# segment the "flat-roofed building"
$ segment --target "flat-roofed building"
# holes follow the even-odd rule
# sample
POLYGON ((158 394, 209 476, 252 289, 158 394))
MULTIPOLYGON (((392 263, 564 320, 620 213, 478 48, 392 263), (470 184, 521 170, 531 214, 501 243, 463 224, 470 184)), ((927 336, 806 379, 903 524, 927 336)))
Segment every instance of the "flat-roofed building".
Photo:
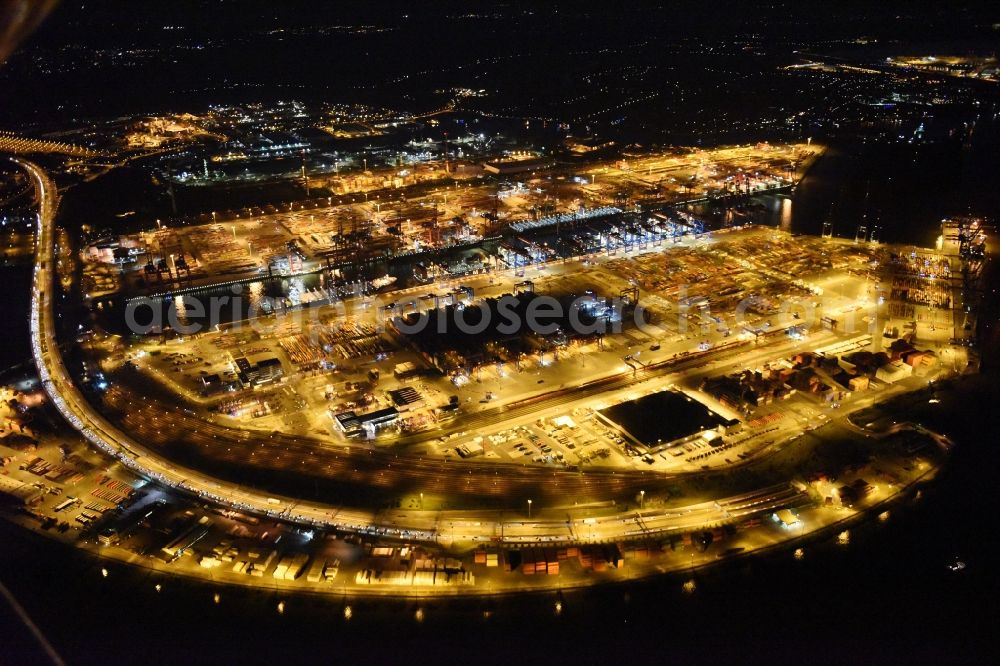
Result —
POLYGON ((359 436, 366 433, 371 438, 377 430, 397 420, 399 412, 394 406, 358 415, 355 411, 346 411, 335 415, 334 420, 342 431, 349 437, 359 436))
POLYGON ((23 506, 31 505, 42 499, 44 493, 36 487, 6 476, 0 475, 0 499, 4 500, 8 500, 23 506))

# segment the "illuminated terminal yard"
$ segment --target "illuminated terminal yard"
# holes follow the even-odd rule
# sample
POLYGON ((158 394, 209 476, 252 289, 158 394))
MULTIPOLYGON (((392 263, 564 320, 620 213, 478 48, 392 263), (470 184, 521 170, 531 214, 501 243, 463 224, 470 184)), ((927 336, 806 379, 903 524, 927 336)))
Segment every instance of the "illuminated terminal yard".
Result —
MULTIPOLYGON (((34 194, 38 206, 12 220, 8 258, 35 256, 31 327, 39 383, 26 382, 5 402, 3 494, 14 502, 14 520, 108 558, 180 575, 272 589, 391 594, 472 594, 573 587, 691 569, 772 549, 802 554, 810 539, 833 535, 845 542, 854 523, 885 512, 938 473, 953 441, 904 418, 913 405, 946 401, 951 379, 978 371, 978 313, 991 221, 970 215, 945 219, 933 247, 884 243, 880 220, 867 209, 846 229, 826 220, 817 236, 791 233, 796 188, 828 151, 805 127, 824 125, 804 113, 782 120, 797 140, 697 141, 698 147, 625 141, 582 124, 470 112, 488 92, 460 87, 440 91, 439 102, 419 114, 372 106, 297 102, 214 104, 201 112, 136 115, 63 129, 54 140, 0 133, 0 147, 18 156, 2 182, 16 202, 34 194), (47 403, 83 438, 36 428, 20 415, 47 403), (86 198, 91 186, 132 170, 144 177, 114 186, 111 203, 86 198)), ((930 63, 897 59, 879 67, 875 88, 897 79, 919 96, 930 63)), ((788 78, 862 76, 848 63, 811 60, 782 68, 788 78)), ((928 139, 919 123, 910 139, 928 139)))
MULTIPOLYGON (((803 236, 731 220, 714 229, 685 201, 747 195, 743 188, 791 187, 797 160, 817 147, 756 148, 762 157, 783 150, 767 172, 747 148, 649 158, 633 171, 623 165, 575 169, 583 176, 544 214, 523 203, 447 242, 429 233, 417 261, 392 242, 370 261, 328 260, 308 248, 292 222, 305 223, 305 212, 289 210, 146 231, 119 240, 110 260, 95 244, 82 251, 84 275, 115 277, 86 298, 94 315, 77 333, 82 352, 68 369, 54 340, 55 278, 70 279, 52 221, 59 199, 41 168, 21 160, 41 200, 32 317, 33 344, 45 394, 90 443, 118 460, 56 440, 22 448, 11 438, 4 492, 26 507, 18 520, 106 556, 218 582, 351 592, 483 593, 584 585, 695 567, 831 530, 846 538, 853 521, 885 507, 936 472, 952 442, 917 425, 888 425, 879 405, 938 399, 934 383, 975 369, 976 354, 967 344, 977 324, 965 300, 983 268, 986 227, 972 217, 945 221, 937 248, 883 245, 865 228, 851 239, 803 236), (716 177, 724 185, 672 188, 664 171, 688 183, 716 177), (639 189, 615 201, 599 188, 603 181, 639 189), (482 321, 503 312, 520 315, 519 326, 482 321), (742 167, 759 180, 726 186, 742 167), (241 247, 247 247, 245 270, 231 270, 241 247), (176 263, 182 255, 195 266, 188 276, 176 263), (525 315, 545 310, 545 326, 525 315)), ((359 247, 388 234, 379 213, 401 202, 379 190, 383 203, 332 201, 308 210, 327 221, 309 236, 340 238, 337 216, 360 216, 372 222, 359 247)), ((454 184, 448 205, 442 191, 421 194, 459 212, 496 185, 454 184)))
POLYGON ((1000 513, 997 361, 1000 344, 996 223, 1000 214, 1000 99, 996 17, 974 5, 893 3, 813 8, 794 2, 693 6, 665 3, 310 3, 261 0, 135 3, 118 0, 0 0, 0 273, 6 294, 0 328, 0 612, 0 663, 343 662, 587 663, 625 660, 991 662, 998 573, 988 525, 1000 513))

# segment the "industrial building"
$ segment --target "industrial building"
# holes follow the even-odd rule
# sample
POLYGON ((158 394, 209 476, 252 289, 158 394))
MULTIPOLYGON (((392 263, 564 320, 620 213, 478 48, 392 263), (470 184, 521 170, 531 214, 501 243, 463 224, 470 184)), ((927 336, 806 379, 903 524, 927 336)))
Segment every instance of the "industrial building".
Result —
POLYGON ((255 364, 251 364, 245 357, 235 359, 239 379, 246 386, 255 386, 264 385, 280 381, 284 373, 280 360, 276 358, 264 359, 255 364))
POLYGON ((359 415, 353 411, 345 411, 334 416, 334 420, 342 431, 350 438, 364 434, 372 438, 377 430, 390 424, 397 420, 399 412, 394 406, 359 415))
POLYGON ((596 412, 599 419, 633 443, 649 453, 654 453, 693 439, 704 438, 714 446, 723 444, 721 437, 730 427, 737 425, 739 421, 726 419, 705 406, 680 392, 669 390, 655 393, 637 399, 624 402, 596 412), (649 414, 660 414, 662 418, 649 419, 649 414))
POLYGON ((10 478, 6 476, 0 475, 0 500, 10 501, 25 506, 31 505, 42 499, 44 493, 35 487, 31 485, 10 478))

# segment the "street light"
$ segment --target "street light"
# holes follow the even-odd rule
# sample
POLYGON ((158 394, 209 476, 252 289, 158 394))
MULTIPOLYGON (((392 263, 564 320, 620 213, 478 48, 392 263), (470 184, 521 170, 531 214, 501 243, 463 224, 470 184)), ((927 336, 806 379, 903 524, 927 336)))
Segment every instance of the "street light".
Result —
POLYGON ((528 508, 528 517, 530 520, 531 516, 532 504, 532 500, 528 498, 527 502, 528 508))
POLYGON ((640 509, 642 509, 643 508, 645 491, 644 490, 640 490, 640 509))

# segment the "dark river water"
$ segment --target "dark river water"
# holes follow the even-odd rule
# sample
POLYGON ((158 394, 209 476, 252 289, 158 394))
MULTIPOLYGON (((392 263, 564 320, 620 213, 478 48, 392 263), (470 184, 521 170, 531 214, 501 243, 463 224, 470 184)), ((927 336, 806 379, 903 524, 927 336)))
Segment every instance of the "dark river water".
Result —
POLYGON ((928 144, 899 143, 890 145, 875 143, 836 144, 815 164, 791 197, 764 197, 769 213, 767 222, 794 232, 809 234, 822 234, 824 222, 830 222, 835 236, 854 238, 859 224, 880 228, 879 241, 933 246, 939 232, 940 220, 951 215, 974 214, 995 217, 1000 213, 1000 171, 996 168, 1000 147, 1000 124, 994 116, 996 108, 983 108, 968 134, 961 137, 945 137, 928 144))

